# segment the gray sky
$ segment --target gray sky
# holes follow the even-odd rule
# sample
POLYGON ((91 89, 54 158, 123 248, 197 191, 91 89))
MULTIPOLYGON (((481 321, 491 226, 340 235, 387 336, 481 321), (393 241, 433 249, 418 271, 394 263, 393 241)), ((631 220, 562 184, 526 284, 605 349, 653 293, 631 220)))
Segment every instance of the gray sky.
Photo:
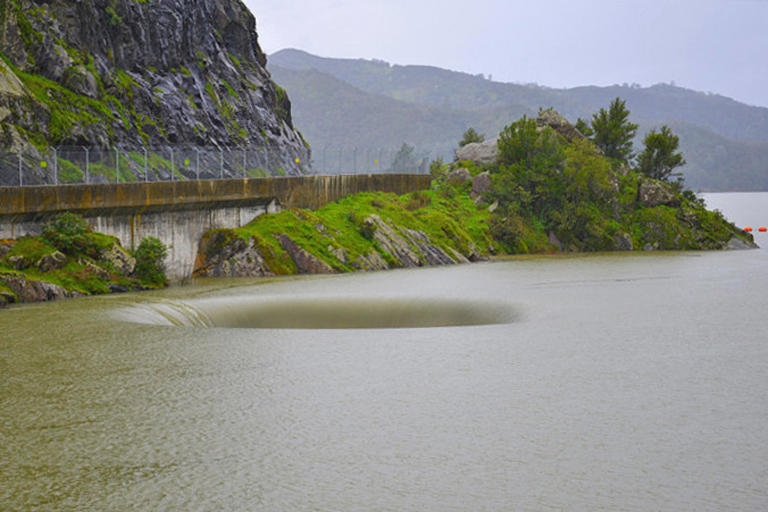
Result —
POLYGON ((328 57, 376 58, 397 64, 425 64, 476 74, 491 74, 496 81, 527 83, 533 82, 552 87, 638 83, 645 86, 673 80, 677 85, 703 91, 720 93, 751 105, 768 106, 768 0, 506 0, 390 0, 375 2, 356 0, 245 0, 257 19, 260 45, 268 54, 289 47, 328 57))

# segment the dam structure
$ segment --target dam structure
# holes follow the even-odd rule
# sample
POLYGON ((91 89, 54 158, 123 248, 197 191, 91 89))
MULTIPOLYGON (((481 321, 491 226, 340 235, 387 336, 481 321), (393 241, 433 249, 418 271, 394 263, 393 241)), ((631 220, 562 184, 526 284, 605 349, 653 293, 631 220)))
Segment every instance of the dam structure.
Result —
POLYGON ((200 240, 203 234, 212 229, 241 227, 260 215, 290 208, 316 209, 351 194, 378 191, 402 194, 429 188, 432 177, 422 174, 355 174, 351 175, 314 175, 308 176, 160 182, 141 182, 117 184, 69 185, 22 187, 0 187, 0 239, 40 234, 45 223, 58 214, 66 211, 80 214, 92 225, 94 230, 117 237, 125 248, 135 250, 143 237, 154 236, 167 245, 166 274, 171 281, 178 281, 191 277, 200 240))

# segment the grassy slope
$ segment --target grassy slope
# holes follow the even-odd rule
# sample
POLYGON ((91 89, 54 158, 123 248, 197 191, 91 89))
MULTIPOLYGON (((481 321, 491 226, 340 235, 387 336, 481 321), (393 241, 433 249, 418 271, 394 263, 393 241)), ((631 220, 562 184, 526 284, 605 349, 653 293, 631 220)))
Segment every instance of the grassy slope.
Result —
POLYGON ((488 256, 496 246, 490 236, 487 221, 490 215, 486 205, 474 205, 465 189, 460 192, 444 188, 408 194, 401 196, 389 193, 360 193, 330 204, 316 211, 296 209, 258 217, 247 225, 232 232, 246 239, 253 237, 272 271, 278 274, 292 274, 296 272, 295 265, 276 239, 276 235, 286 234, 304 249, 321 259, 337 271, 344 272, 357 270, 351 263, 374 250, 393 266, 399 265, 395 257, 387 253, 375 242, 366 230, 364 220, 374 213, 397 229, 406 228, 424 232, 433 244, 450 253, 452 249, 467 255, 473 245, 481 255, 488 256), (332 252, 342 247, 346 253, 346 263, 332 252))

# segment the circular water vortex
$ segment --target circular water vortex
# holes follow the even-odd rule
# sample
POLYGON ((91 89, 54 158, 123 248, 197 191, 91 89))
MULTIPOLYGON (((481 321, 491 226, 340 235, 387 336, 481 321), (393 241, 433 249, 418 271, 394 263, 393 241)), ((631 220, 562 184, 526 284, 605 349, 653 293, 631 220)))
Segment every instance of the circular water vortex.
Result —
POLYGON ((116 311, 113 315, 119 320, 152 325, 179 326, 206 328, 286 329, 381 329, 418 328, 506 324, 516 321, 520 317, 510 305, 472 300, 429 298, 295 297, 267 297, 233 296, 210 299, 197 299, 186 301, 171 301, 140 304, 116 311))

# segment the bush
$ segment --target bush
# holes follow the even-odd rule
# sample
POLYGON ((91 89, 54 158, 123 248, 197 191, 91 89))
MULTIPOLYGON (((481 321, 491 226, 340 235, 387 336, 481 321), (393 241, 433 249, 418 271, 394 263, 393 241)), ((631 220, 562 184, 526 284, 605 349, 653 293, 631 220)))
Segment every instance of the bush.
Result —
POLYGON ((153 237, 144 237, 141 241, 133 256, 136 258, 136 266, 134 272, 135 276, 141 281, 146 284, 154 286, 163 286, 167 284, 167 280, 165 274, 164 260, 167 254, 167 248, 161 241, 153 237))
POLYGON ((98 252, 98 248, 90 235, 92 228, 81 216, 70 212, 66 212, 56 216, 50 221, 44 225, 42 236, 49 243, 60 251, 68 255, 79 255, 96 256, 98 252))

